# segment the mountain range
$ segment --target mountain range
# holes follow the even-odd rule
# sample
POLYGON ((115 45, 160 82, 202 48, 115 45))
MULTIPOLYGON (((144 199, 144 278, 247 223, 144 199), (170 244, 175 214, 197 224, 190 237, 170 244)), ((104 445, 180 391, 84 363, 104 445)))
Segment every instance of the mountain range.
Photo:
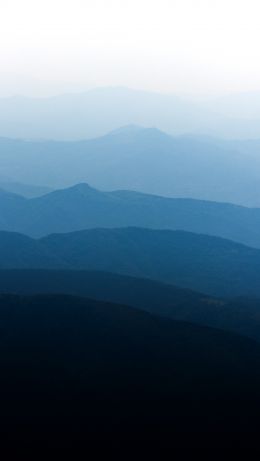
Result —
POLYGON ((13 270, 0 270, 0 293, 10 293, 23 295, 48 294, 62 294, 84 297, 107 302, 131 306, 145 311, 157 316, 175 320, 189 322, 228 331, 232 331, 241 335, 249 337, 260 342, 260 320, 259 313, 260 299, 238 298, 230 299, 214 297, 186 289, 182 289, 170 284, 166 284, 152 280, 119 275, 113 273, 97 271, 45 270, 13 270))
MULTIPOLYGON (((223 102, 214 100, 208 104, 196 103, 172 94, 162 94, 119 87, 107 87, 105 88, 98 88, 84 92, 59 95, 47 98, 33 98, 18 96, 0 99, 0 136, 45 139, 60 139, 67 140, 87 138, 99 136, 120 126, 131 124, 147 126, 155 126, 174 135, 190 133, 233 138, 260 138, 259 121, 260 117, 259 109, 248 116, 243 109, 246 101, 238 102, 239 109, 231 113, 225 105, 235 107, 234 103, 223 102)), ((256 95, 252 95, 250 104, 250 108, 256 105, 256 95)))
POLYGON ((211 235, 228 239, 254 247, 260 248, 260 208, 253 209, 229 204, 188 199, 174 199, 128 191, 103 192, 95 189, 86 184, 79 184, 70 188, 55 191, 37 198, 27 199, 0 190, 0 230, 23 233, 35 237, 41 237, 53 233, 62 233, 100 227, 110 228, 131 226, 158 229, 182 230, 211 235))
POLYGON ((194 432, 237 432, 258 431, 260 407, 260 129, 259 94, 231 95, 215 101, 193 102, 175 96, 115 87, 44 98, 0 98, 0 430, 4 440, 36 442, 37 450, 52 441, 65 447, 65 442, 83 440, 86 448, 90 440, 148 440, 149 446, 153 440, 167 437, 174 447, 174 434, 194 432))
POLYGON ((94 229, 64 234, 55 234, 36 240, 21 234, 4 232, 0 232, 0 251, 1 255, 0 268, 5 269, 15 268, 20 269, 49 269, 98 270, 152 279, 191 289, 215 296, 249 296, 258 297, 260 293, 259 277, 260 269, 260 250, 252 248, 224 239, 181 231, 153 230, 137 228, 127 228, 123 229, 94 229))
POLYGON ((87 182, 103 190, 126 189, 172 197, 179 197, 228 202, 250 206, 260 206, 259 196, 260 170, 258 142, 252 143, 225 142, 203 137, 172 137, 154 128, 131 127, 120 129, 100 138, 75 142, 31 141, 0 139, 0 167, 1 177, 16 182, 54 189, 67 187, 78 183, 87 182))

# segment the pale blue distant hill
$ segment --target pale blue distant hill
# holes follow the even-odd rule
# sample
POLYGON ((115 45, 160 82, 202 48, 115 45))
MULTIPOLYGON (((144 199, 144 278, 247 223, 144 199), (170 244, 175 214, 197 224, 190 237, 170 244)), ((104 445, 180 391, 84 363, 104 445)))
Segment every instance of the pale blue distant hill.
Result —
POLYGON ((239 111, 232 117, 218 112, 213 101, 209 106, 188 101, 177 96, 135 90, 122 87, 112 87, 110 88, 99 88, 82 93, 66 94, 48 98, 31 98, 19 96, 0 99, 0 136, 28 138, 62 139, 72 140, 99 136, 120 126, 132 124, 146 126, 155 126, 172 134, 177 135, 187 133, 240 138, 260 138, 260 126, 258 112, 255 118, 248 119, 243 116, 243 111, 239 111))
POLYGON ((53 190, 49 187, 43 186, 38 186, 29 184, 25 184, 17 182, 11 181, 1 180, 1 177, 0 180, 0 189, 5 190, 3 191, 9 192, 20 195, 24 197, 29 198, 38 197, 46 194, 51 192, 53 190))
MULTIPOLYGON (((8 177, 14 182, 47 186, 53 189, 60 188, 83 182, 87 182, 102 190, 126 189, 172 197, 182 197, 234 203, 254 207, 260 206, 260 172, 259 141, 225 141, 209 137, 185 136, 174 137, 153 127, 149 128, 126 126, 96 139, 69 142, 57 141, 28 141, 0 138, 0 175, 8 177)), ((12 192, 22 192, 17 190, 12 192)))

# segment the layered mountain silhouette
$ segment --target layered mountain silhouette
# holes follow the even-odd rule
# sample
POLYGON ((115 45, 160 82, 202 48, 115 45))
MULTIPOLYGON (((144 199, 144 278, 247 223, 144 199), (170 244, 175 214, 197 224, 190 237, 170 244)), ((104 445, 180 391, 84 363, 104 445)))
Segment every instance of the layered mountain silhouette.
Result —
POLYGON ((81 439, 117 437, 117 440, 150 437, 168 437, 173 431, 214 431, 255 430, 258 426, 260 370, 260 346, 255 342, 236 335, 183 322, 176 322, 156 317, 128 307, 66 296, 44 296, 24 297, 7 295, 0 297, 0 320, 2 336, 0 346, 0 365, 2 376, 0 387, 1 414, 0 419, 1 433, 11 439, 26 440, 31 443, 37 440, 60 441, 81 439))
POLYGON ((55 189, 83 182, 91 183, 95 187, 104 190, 126 189, 167 196, 229 202, 249 206, 260 206, 259 193, 260 174, 259 161, 255 145, 245 144, 231 143, 200 137, 173 137, 154 128, 127 127, 96 139, 75 142, 31 141, 0 139, 0 171, 14 181, 27 184, 45 185, 55 189))
POLYGON ((0 293, 12 293, 24 295, 34 295, 38 293, 75 295, 108 302, 127 305, 143 310, 155 315, 177 320, 186 321, 202 325, 235 332, 253 339, 260 341, 260 320, 259 316, 260 300, 256 299, 241 298, 231 299, 217 298, 174 286, 150 280, 120 275, 106 272, 96 271, 46 270, 0 270, 0 293))
POLYGON ((260 208, 254 209, 229 204, 188 199, 173 199, 128 191, 101 192, 84 183, 65 189, 56 191, 34 199, 27 199, 0 190, 0 229, 3 230, 23 233, 35 237, 40 237, 52 233, 62 233, 92 228, 103 227, 109 228, 135 226, 156 229, 176 229, 212 235, 233 240, 251 246, 260 248, 260 208))
POLYGON ((123 229, 95 229, 65 234, 55 234, 36 240, 17 233, 0 232, 0 250, 1 254, 0 269, 18 268, 22 269, 29 268, 76 269, 100 270, 161 281, 192 289, 212 295, 221 296, 260 296, 259 278, 260 264, 260 250, 241 245, 224 239, 180 231, 161 231, 133 228, 123 229))
POLYGON ((260 396, 260 135, 258 95, 233 95, 198 105, 174 96, 119 88, 100 88, 80 94, 71 94, 48 98, 0 97, 0 433, 7 442, 26 442, 38 448, 52 442, 65 448, 65 443, 94 440, 111 440, 122 441, 168 439, 174 444, 173 434, 195 432, 250 432, 259 430, 260 396))

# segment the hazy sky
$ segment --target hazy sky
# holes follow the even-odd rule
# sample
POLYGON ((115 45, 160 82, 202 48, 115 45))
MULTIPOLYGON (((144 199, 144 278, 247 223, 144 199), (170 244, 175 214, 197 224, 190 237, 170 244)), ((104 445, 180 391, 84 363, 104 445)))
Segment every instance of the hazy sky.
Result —
POLYGON ((43 95, 71 90, 78 90, 100 86, 120 85, 164 92, 206 94, 234 91, 260 90, 260 0, 0 0, 0 94, 27 93, 43 95))

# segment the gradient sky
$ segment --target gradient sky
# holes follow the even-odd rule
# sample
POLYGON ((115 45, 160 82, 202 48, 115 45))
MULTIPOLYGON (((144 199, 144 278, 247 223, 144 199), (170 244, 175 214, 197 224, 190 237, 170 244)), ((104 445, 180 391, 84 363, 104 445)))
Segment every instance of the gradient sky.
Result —
POLYGON ((120 85, 163 92, 209 95, 230 92, 260 90, 260 4, 258 0, 0 0, 0 95, 6 95, 18 93, 43 95, 73 90, 79 90, 100 86, 115 86, 120 85))

